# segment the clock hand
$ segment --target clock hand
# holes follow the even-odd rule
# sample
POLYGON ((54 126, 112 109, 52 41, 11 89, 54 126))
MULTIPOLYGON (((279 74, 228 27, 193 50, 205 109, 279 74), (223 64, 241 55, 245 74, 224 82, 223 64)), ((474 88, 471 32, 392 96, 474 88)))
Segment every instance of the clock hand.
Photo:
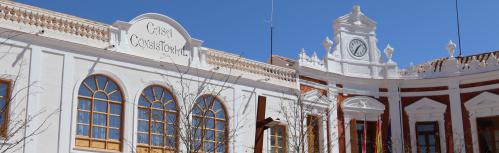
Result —
POLYGON ((357 55, 355 54, 359 51, 358 50, 361 46, 360 44, 355 50, 354 55, 357 55))

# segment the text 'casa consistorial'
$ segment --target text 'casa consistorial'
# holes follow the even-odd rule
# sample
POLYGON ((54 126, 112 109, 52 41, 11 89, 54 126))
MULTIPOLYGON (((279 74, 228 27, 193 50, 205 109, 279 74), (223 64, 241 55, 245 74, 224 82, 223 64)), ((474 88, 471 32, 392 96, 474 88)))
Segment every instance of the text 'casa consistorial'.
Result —
POLYGON ((165 54, 170 55, 189 57, 189 52, 184 49, 186 42, 182 35, 175 29, 170 25, 166 24, 162 22, 158 22, 155 20, 150 20, 148 21, 139 23, 134 26, 134 30, 131 30, 129 39, 130 43, 133 47, 154 51, 165 54))

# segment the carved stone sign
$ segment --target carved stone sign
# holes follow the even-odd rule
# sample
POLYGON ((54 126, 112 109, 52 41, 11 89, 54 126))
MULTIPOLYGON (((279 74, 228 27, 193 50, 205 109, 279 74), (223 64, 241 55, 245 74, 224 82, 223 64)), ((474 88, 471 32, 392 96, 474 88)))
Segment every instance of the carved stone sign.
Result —
POLYGON ((186 65, 191 56, 190 51, 186 50, 187 39, 173 26, 167 22, 150 18, 143 18, 137 20, 133 23, 128 31, 128 39, 131 50, 139 56, 150 58, 166 62, 184 65, 186 65))

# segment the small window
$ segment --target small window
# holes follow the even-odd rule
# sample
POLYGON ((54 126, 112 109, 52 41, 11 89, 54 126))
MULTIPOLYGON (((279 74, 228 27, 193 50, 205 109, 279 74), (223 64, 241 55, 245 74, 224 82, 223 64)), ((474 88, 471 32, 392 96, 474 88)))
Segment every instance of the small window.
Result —
POLYGON ((122 146, 122 137, 123 109, 124 103, 121 90, 114 81, 103 75, 92 75, 94 76, 87 77, 80 86, 78 96, 76 138, 76 146, 82 148, 87 148, 109 150, 121 151, 122 146))
POLYGON ((286 127, 282 125, 277 125, 279 126, 272 127, 270 130, 270 137, 271 149, 271 153, 285 153, 287 149, 286 148, 286 127))
POLYGON ((440 151, 440 144, 438 128, 438 122, 419 122, 417 123, 416 124, 416 132, 417 138, 418 152, 421 153, 439 153, 440 151))
POLYGON ((9 118, 9 112, 10 92, 10 83, 11 82, 7 81, 0 80, 0 135, 4 137, 7 135, 7 129, 9 118))

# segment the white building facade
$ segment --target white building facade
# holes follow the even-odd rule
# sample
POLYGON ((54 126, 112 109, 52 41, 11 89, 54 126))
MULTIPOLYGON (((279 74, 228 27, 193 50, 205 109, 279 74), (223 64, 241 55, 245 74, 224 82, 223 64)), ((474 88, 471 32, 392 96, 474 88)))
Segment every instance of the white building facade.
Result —
POLYGON ((463 57, 453 57, 455 45, 450 41, 448 45, 449 57, 434 60, 423 64, 400 70, 392 57, 394 50, 388 43, 382 52, 377 46, 376 23, 363 14, 358 6, 354 6, 353 11, 333 21, 333 39, 326 38, 323 43, 325 55, 322 59, 314 53, 309 57, 305 50, 300 51, 297 61, 273 55, 271 65, 203 46, 203 41, 191 37, 181 24, 165 15, 150 13, 140 15, 130 21, 117 21, 110 25, 14 2, 2 1, 0 5, 0 104, 2 108, 0 133, 4 141, 1 146, 9 152, 43 153, 146 152, 225 152, 230 153, 257 152, 293 152, 348 153, 361 152, 364 142, 368 152, 374 152, 377 143, 383 146, 383 152, 495 152, 499 150, 499 120, 499 66, 496 52, 463 57))

